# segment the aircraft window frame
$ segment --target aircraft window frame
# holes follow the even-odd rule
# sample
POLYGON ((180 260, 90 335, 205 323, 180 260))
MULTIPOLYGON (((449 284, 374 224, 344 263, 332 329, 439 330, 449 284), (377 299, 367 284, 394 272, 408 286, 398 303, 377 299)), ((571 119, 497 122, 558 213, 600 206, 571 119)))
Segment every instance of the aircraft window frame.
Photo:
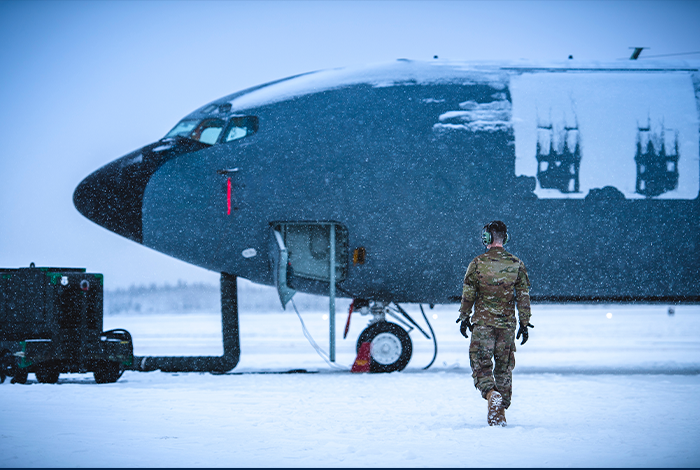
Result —
POLYGON ((184 119, 180 121, 166 134, 164 138, 183 137, 210 145, 218 143, 226 143, 236 141, 256 133, 258 131, 259 121, 257 116, 234 116, 228 119, 213 117, 201 119, 184 119), (208 136, 207 129, 219 128, 221 130, 214 136, 208 136))

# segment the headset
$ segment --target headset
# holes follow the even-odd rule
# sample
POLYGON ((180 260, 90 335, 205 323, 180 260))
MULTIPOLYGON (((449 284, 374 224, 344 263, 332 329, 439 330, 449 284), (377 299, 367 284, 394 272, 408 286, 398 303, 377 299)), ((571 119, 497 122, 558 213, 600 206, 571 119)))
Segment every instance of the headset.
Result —
POLYGON ((502 245, 506 245, 510 238, 505 224, 500 221, 492 221, 483 227, 481 237, 482 242, 484 246, 487 246, 493 242, 493 237, 491 232, 496 231, 505 231, 505 237, 502 245))

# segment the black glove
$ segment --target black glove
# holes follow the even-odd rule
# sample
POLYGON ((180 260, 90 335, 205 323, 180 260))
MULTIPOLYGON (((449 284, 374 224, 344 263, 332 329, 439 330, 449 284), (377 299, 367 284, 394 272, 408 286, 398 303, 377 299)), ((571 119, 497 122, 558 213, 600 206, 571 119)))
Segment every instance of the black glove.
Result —
MULTIPOLYGON (((466 331, 468 328, 470 332, 473 330, 473 326, 470 322, 469 318, 463 320, 460 326, 460 333, 466 338, 468 338, 466 331)), ((457 319, 457 323, 461 320, 457 319)))
POLYGON ((529 338, 529 334, 527 329, 528 327, 533 328, 535 326, 529 323, 527 325, 523 325, 521 324, 519 329, 517 333, 516 340, 520 338, 521 334, 523 337, 523 341, 522 339, 521 345, 525 344, 529 338))

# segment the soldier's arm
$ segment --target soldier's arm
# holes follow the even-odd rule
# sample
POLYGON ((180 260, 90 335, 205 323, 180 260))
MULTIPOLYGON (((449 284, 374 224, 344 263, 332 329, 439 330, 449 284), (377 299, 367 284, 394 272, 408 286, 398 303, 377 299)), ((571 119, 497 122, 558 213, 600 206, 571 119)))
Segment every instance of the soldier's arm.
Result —
POLYGON ((472 261, 469 266, 465 275, 460 309, 460 316, 458 321, 462 321, 470 317, 473 305, 476 299, 477 292, 476 285, 476 265, 475 261, 472 261))
POLYGON ((515 284, 516 300, 518 310, 520 325, 526 325, 529 323, 531 316, 530 297, 529 293, 530 283, 526 268, 522 262, 521 262, 519 267, 518 276, 515 284))

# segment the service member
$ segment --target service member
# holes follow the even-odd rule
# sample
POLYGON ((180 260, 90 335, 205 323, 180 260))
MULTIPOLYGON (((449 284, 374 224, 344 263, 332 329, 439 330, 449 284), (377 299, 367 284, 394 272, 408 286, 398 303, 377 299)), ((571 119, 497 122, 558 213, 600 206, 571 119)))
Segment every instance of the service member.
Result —
POLYGON ((488 403, 487 421, 489 425, 506 426, 505 410, 510 406, 512 391, 512 371, 515 365, 514 354, 516 350, 514 339, 516 326, 515 307, 517 303, 520 326, 516 338, 523 337, 521 345, 528 340, 528 327, 534 327, 529 322, 531 317, 529 291, 530 282, 523 262, 502 248, 508 240, 507 226, 501 221, 492 221, 482 229, 482 241, 489 251, 477 257, 469 264, 464 280, 460 312, 457 322, 461 322, 460 331, 467 338, 467 328, 472 332, 469 354, 474 384, 488 403), (492 363, 492 357, 495 361, 495 368, 492 363))

